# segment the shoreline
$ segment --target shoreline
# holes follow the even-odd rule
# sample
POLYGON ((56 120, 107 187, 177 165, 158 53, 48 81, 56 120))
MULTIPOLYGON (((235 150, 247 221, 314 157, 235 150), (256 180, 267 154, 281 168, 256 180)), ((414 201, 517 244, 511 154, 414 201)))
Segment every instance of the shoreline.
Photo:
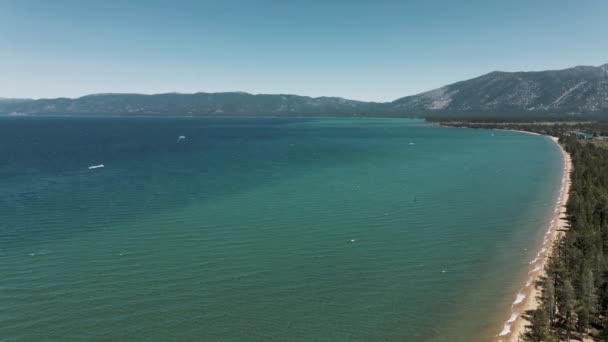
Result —
MULTIPOLYGON (((541 134, 533 132, 526 131, 520 130, 511 129, 493 128, 493 130, 502 131, 514 132, 523 133, 527 134, 532 135, 540 136, 541 134)), ((550 138, 554 139, 556 138, 552 137, 550 138)))
POLYGON ((535 258, 529 262, 529 267, 528 278, 524 286, 520 288, 510 309, 510 315, 504 324, 497 336, 498 341, 503 342, 517 342, 520 334, 524 332, 525 328, 528 323, 522 316, 527 310, 534 310, 539 306, 536 297, 541 291, 534 286, 535 281, 543 274, 545 265, 549 256, 552 254, 552 247, 557 238, 564 234, 563 230, 568 228, 568 222, 566 218, 566 204, 568 200, 571 182, 570 178, 570 174, 572 170, 572 163, 570 155, 563 148, 559 143, 557 137, 550 137, 559 148, 562 154, 563 162, 561 186, 549 227, 544 236, 544 240, 540 246, 535 258))

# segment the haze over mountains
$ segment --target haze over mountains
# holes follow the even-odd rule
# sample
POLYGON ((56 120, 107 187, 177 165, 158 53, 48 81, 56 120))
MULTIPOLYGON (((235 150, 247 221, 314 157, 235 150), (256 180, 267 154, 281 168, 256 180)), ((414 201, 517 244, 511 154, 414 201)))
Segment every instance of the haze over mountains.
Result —
POLYGON ((101 114, 124 115, 182 115, 205 116, 214 115, 259 116, 376 116, 407 117, 460 116, 473 115, 478 116, 493 115, 530 116, 570 115, 583 116, 608 116, 608 63, 598 67, 590 66, 579 66, 567 69, 532 72, 492 72, 476 78, 459 82, 416 95, 404 97, 388 103, 363 102, 335 97, 312 97, 292 95, 256 95, 240 92, 182 94, 176 93, 150 95, 134 94, 96 94, 73 99, 64 98, 32 100, 26 99, 0 99, 0 113, 7 114, 101 114))

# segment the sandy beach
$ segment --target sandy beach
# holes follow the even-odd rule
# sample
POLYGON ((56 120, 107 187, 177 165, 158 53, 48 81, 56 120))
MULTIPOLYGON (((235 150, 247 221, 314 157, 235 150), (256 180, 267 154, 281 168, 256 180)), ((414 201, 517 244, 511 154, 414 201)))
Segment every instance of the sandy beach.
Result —
POLYGON ((504 324, 498 336, 498 340, 502 342, 517 342, 520 334, 524 332, 525 326, 529 323, 521 316, 525 311, 535 309, 538 305, 536 298, 540 289, 535 288, 534 283, 543 273, 544 267, 548 257, 552 252, 552 247, 554 242, 563 232, 563 230, 568 228, 568 223, 566 219, 566 204, 568 200, 570 185, 570 175, 572 168, 571 157, 559 144, 557 138, 551 137, 559 147, 562 153, 564 162, 562 183, 554 210, 554 214, 543 241, 535 258, 529 262, 529 266, 528 279, 516 295, 515 299, 511 307, 511 311, 510 315, 504 324))

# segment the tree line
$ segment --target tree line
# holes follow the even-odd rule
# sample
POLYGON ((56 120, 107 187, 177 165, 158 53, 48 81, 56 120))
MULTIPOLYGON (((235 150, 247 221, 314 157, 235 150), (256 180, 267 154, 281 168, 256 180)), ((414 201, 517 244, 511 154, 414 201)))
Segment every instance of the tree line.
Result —
POLYGON ((582 341, 587 337, 594 337, 608 342, 608 166, 608 149, 600 147, 593 143, 579 139, 575 134, 560 134, 560 144, 570 153, 574 167, 571 176, 570 194, 566 207, 566 215, 571 227, 556 242, 545 268, 545 274, 537 283, 541 290, 538 300, 539 304, 538 309, 527 313, 530 324, 521 338, 524 341, 547 341, 570 340, 573 335, 582 341))

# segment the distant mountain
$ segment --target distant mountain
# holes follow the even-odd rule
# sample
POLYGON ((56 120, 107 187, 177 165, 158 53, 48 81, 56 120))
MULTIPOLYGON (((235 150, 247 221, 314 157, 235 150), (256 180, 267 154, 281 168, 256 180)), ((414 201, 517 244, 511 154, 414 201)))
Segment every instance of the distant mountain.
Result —
POLYGON ((353 116, 377 114, 386 107, 382 104, 350 100, 336 97, 319 97, 315 98, 295 95, 256 95, 240 92, 227 92, 223 93, 202 93, 188 94, 172 93, 151 95, 131 94, 100 94, 90 95, 74 99, 62 98, 33 100, 25 102, 6 104, 0 103, 0 112, 7 113, 34 114, 105 114, 128 115, 194 115, 201 116, 208 115, 299 116, 353 116))
POLYGON ((2 104, 6 105, 19 103, 29 101, 33 101, 30 99, 12 98, 6 98, 0 97, 0 107, 2 104))
POLYGON ((608 118, 608 63, 599 67, 579 66, 568 69, 532 72, 505 72, 495 71, 479 77, 459 82, 416 95, 404 97, 392 102, 380 103, 357 101, 334 97, 312 97, 292 95, 256 95, 240 92, 182 94, 172 93, 151 95, 133 94, 96 94, 73 99, 64 98, 31 100, 9 99, 0 100, 0 114, 91 114, 132 115, 184 115, 203 116, 207 115, 270 116, 379 116, 422 117, 457 116, 499 116, 532 118, 574 115, 608 118))
POLYGON ((392 110, 401 113, 417 114, 426 116, 444 114, 520 114, 531 113, 535 115, 542 114, 608 114, 608 63, 599 67, 587 66, 579 66, 567 69, 533 72, 505 72, 495 71, 476 78, 452 84, 417 95, 405 97, 392 102, 392 110))

